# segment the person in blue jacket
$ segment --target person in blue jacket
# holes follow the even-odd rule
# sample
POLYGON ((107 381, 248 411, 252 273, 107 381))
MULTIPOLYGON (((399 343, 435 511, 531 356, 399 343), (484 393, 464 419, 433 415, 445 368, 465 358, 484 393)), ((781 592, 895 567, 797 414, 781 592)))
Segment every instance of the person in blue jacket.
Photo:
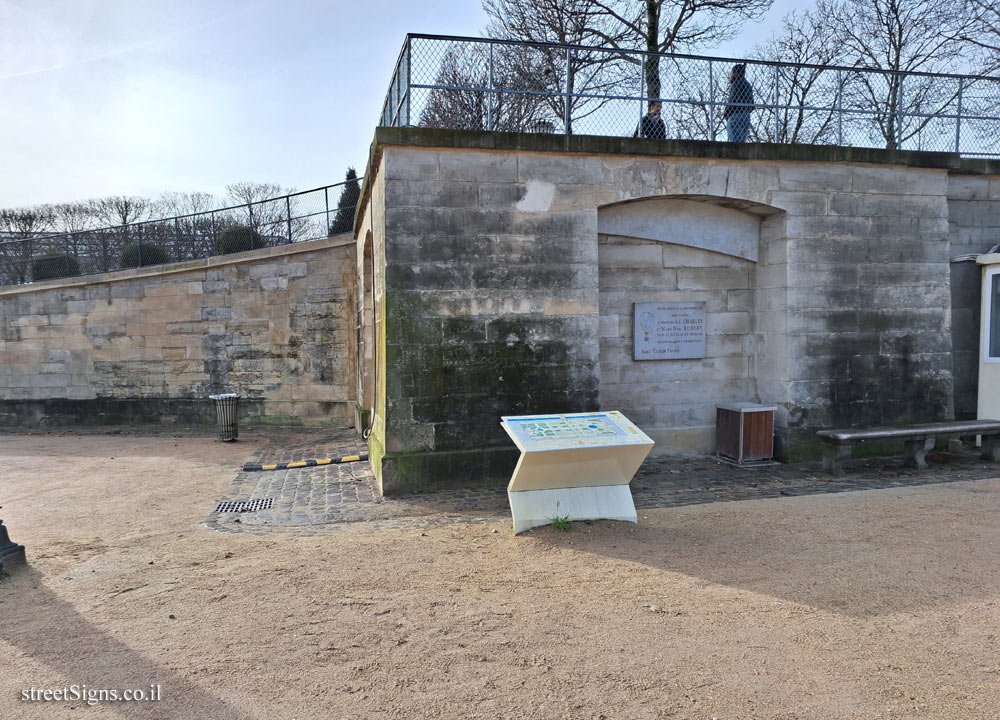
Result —
POLYGON ((736 64, 731 71, 727 105, 724 112, 729 142, 745 142, 750 126, 750 116, 754 102, 752 88, 745 76, 746 64, 736 64))

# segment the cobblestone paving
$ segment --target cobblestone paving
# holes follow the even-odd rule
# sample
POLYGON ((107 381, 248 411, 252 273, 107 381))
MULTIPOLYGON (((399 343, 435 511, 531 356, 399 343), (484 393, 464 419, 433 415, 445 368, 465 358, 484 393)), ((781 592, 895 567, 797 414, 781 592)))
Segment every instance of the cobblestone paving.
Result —
MULTIPOLYGON (((239 472, 223 500, 275 498, 273 509, 248 513, 210 514, 205 524, 220 531, 231 532, 312 534, 335 532, 349 528, 371 532, 386 529, 415 529, 460 523, 508 522, 510 515, 505 488, 476 488, 379 498, 372 473, 366 461, 282 471, 239 472)), ((839 479, 822 472, 818 461, 747 468, 734 466, 710 457, 663 457, 646 460, 631 484, 637 509, 661 508, 716 502, 793 496, 985 479, 1000 476, 1000 466, 981 461, 973 450, 955 448, 951 451, 928 454, 929 471, 904 468, 900 457, 851 460, 844 464, 848 475, 839 479)), ((365 444, 350 430, 327 430, 281 429, 269 434, 271 444, 257 452, 251 462, 266 463, 340 456, 367 452, 365 444)))

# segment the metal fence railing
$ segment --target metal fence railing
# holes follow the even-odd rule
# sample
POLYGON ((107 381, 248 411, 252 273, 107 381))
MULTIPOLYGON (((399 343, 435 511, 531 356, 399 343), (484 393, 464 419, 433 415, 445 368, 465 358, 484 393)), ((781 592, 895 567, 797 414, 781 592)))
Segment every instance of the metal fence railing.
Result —
POLYGON ((15 285, 41 280, 183 261, 310 240, 353 230, 354 205, 337 208, 341 193, 347 183, 361 184, 362 178, 328 186, 204 212, 110 227, 13 239, 0 239, 0 285, 15 285))
POLYGON ((503 131, 633 136, 651 100, 662 100, 667 139, 727 140, 726 121, 730 72, 735 65, 743 65, 754 95, 747 141, 839 145, 878 148, 954 152, 970 156, 1000 156, 1000 77, 891 72, 853 67, 840 67, 614 50, 604 48, 409 34, 401 50, 382 111, 381 126, 414 126, 503 131))

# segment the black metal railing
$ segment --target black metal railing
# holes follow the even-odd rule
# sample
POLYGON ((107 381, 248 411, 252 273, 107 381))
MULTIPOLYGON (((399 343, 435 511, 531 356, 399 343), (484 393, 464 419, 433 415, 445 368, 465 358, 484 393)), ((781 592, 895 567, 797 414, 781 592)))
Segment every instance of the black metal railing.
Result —
POLYGON ((878 148, 954 152, 970 156, 1000 157, 1000 77, 886 71, 855 67, 823 66, 578 46, 415 34, 408 34, 399 55, 380 119, 380 125, 622 136, 637 135, 649 101, 661 101, 667 139, 727 140, 727 116, 733 115, 729 94, 731 69, 742 64, 753 92, 753 102, 743 107, 752 114, 746 141, 837 145, 878 148))
POLYGON ((361 178, 301 192, 197 213, 110 227, 13 239, 0 239, 0 285, 22 284, 41 280, 91 274, 144 266, 185 261, 321 238, 353 230, 354 206, 338 208, 341 191, 348 183, 361 183, 361 178))

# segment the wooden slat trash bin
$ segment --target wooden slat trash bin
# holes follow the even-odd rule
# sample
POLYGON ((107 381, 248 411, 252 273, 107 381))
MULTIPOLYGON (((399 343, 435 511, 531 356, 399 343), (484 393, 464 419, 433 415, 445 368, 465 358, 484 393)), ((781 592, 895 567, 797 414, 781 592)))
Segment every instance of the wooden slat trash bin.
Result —
POLYGON ((734 461, 739 464, 745 464, 771 461, 773 456, 774 418, 775 406, 746 402, 717 405, 716 449, 720 457, 734 461))

